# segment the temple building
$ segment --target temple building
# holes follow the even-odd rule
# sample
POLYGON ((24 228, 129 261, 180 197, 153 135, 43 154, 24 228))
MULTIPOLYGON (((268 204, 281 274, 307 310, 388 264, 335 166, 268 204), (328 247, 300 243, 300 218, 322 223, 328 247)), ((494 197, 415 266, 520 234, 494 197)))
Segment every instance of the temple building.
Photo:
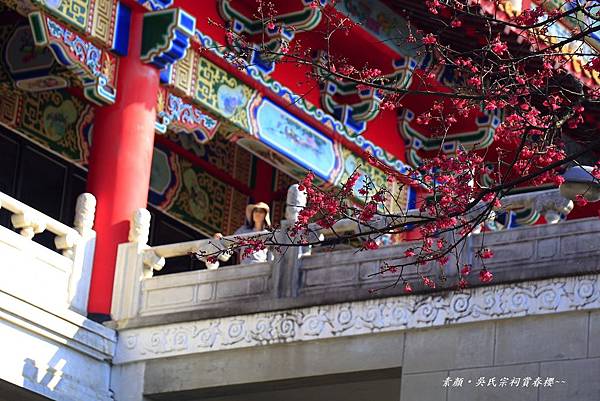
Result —
MULTIPOLYGON (((332 47, 351 62, 370 66, 410 88, 423 78, 413 71, 431 61, 403 41, 412 22, 425 32, 437 29, 427 16, 424 2, 408 0, 275 0, 278 28, 266 27, 258 18, 256 0, 0 0, 0 339, 0 400, 138 401, 147 400, 401 400, 556 400, 599 401, 600 395, 600 225, 597 203, 582 207, 561 196, 557 186, 528 187, 506 198, 506 213, 490 229, 472 235, 461 257, 476 267, 475 246, 485 239, 496 255, 487 266, 495 273, 492 284, 476 283, 461 291, 418 288, 410 295, 394 285, 394 275, 376 275, 382 263, 400 258, 411 245, 410 234, 374 251, 360 252, 350 247, 306 250, 297 246, 262 263, 240 266, 235 260, 213 269, 192 253, 209 247, 216 232, 228 237, 245 222, 247 204, 267 202, 274 227, 287 227, 297 216, 295 185, 311 170, 321 188, 335 188, 356 172, 386 186, 386 172, 365 161, 372 154, 387 168, 403 172, 440 150, 447 155, 472 146, 493 150, 494 134, 504 115, 498 110, 481 109, 452 128, 443 142, 415 120, 432 106, 434 98, 410 94, 400 110, 383 107, 380 92, 351 82, 310 79, 311 67, 282 63, 257 51, 235 52, 240 46, 224 28, 265 41, 275 52, 299 42, 313 49, 315 64, 323 57, 323 8, 356 24, 332 47), (421 17, 409 22, 403 16, 406 10, 421 17), (368 289, 390 286, 373 294, 368 289)), ((414 210, 425 195, 418 186, 396 190, 401 210, 414 210)), ((591 87, 600 85, 599 73, 581 69, 583 60, 570 66, 571 72, 591 87)), ((448 90, 455 78, 450 69, 440 67, 433 78, 442 90, 448 90)), ((510 13, 537 1, 506 1, 501 12, 510 13)), ((467 46, 477 38, 466 27, 452 39, 467 46)), ((585 123, 597 125, 598 110, 589 110, 585 123)), ((495 2, 481 0, 484 12, 495 2)), ((591 48, 600 49, 596 36, 591 48)))

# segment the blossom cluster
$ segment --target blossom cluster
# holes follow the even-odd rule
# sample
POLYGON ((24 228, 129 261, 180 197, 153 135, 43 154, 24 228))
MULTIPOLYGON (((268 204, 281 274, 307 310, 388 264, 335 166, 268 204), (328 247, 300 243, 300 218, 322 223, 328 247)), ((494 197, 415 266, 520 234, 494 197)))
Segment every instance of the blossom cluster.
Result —
MULTIPOLYGON (((300 190, 306 191, 307 203, 288 233, 300 243, 308 243, 314 227, 332 230, 338 221, 349 218, 365 230, 344 240, 358 240, 360 249, 366 251, 379 249, 383 236, 418 241, 403 253, 403 262, 381 266, 381 274, 396 274, 406 293, 412 293, 418 284, 424 289, 435 289, 446 284, 447 269, 457 270, 455 286, 459 290, 468 286, 474 276, 482 283, 493 282, 493 273, 484 265, 495 253, 484 245, 474 254, 480 272, 472 275, 473 265, 454 266, 466 238, 477 230, 485 230, 484 223, 494 212, 502 208, 502 199, 509 191, 523 187, 543 185, 560 186, 564 180, 560 174, 569 160, 565 143, 570 140, 580 141, 585 146, 596 133, 596 122, 587 118, 591 103, 600 100, 600 89, 588 85, 574 73, 572 65, 578 65, 582 76, 600 73, 600 55, 589 55, 579 62, 579 55, 565 52, 571 43, 580 48, 582 28, 573 29, 573 38, 552 36, 552 26, 563 18, 575 19, 583 5, 576 1, 569 9, 552 10, 542 7, 511 13, 505 8, 507 2, 492 1, 493 13, 479 2, 467 0, 428 0, 413 6, 431 17, 430 24, 438 29, 420 30, 407 11, 407 32, 399 45, 412 47, 417 66, 407 72, 411 79, 399 80, 390 60, 363 62, 336 51, 333 40, 339 32, 348 35, 357 24, 339 14, 334 5, 313 1, 309 7, 322 13, 324 34, 317 48, 290 49, 289 43, 280 43, 278 56, 301 67, 312 66, 306 78, 322 87, 325 82, 343 83, 347 88, 376 95, 378 112, 393 112, 411 103, 428 102, 429 106, 414 116, 421 134, 439 140, 439 148, 433 150, 416 147, 417 164, 400 173, 371 155, 365 161, 386 176, 386 185, 375 185, 373 179, 356 169, 338 187, 325 190, 311 171, 300 183, 300 190), (465 121, 477 123, 477 129, 489 129, 492 144, 462 141, 454 134, 465 121), (392 206, 405 204, 401 199, 409 188, 419 194, 417 209, 408 213, 392 206), (405 280, 404 268, 415 265, 419 283, 405 280), (434 263, 440 274, 421 274, 421 267, 434 263), (495 121, 492 127, 480 127, 479 121, 495 121), (465 36, 467 43, 455 43, 458 36, 465 36), (580 132, 588 133, 588 139, 578 140, 580 132)), ((227 42, 239 54, 255 48, 257 38, 244 38, 229 29, 226 34, 227 42)), ((271 2, 257 12, 268 34, 282 28, 271 2)), ((262 248, 264 243, 248 241, 241 243, 248 252, 262 248)), ((588 201, 581 195, 574 200, 578 206, 584 206, 588 201)), ((600 169, 597 165, 591 175, 600 180, 600 169)))

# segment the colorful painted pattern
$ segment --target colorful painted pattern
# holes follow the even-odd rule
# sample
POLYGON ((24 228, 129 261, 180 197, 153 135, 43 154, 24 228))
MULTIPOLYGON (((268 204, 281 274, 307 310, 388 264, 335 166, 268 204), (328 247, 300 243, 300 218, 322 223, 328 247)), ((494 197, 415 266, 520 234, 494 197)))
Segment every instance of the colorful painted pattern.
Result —
MULTIPOLYGON (((588 13, 592 10, 589 7, 598 7, 597 1, 589 5, 587 11, 579 11, 573 15, 570 15, 560 20, 560 24, 566 27, 566 29, 572 32, 578 29, 585 30, 596 27, 600 24, 600 22, 588 13)), ((535 3, 549 11, 561 11, 561 12, 574 9, 579 4, 576 2, 567 2, 556 0, 548 0, 542 1, 538 0, 534 0, 535 3)), ((596 32, 591 32, 585 37, 585 41, 587 42, 596 49, 600 51, 600 33, 596 32)), ((559 36, 562 38, 569 37, 567 36, 559 36)))
POLYGON ((52 150, 81 165, 86 165, 89 154, 90 139, 94 115, 92 106, 62 91, 51 91, 27 94, 14 90, 3 90, 3 95, 0 99, 0 123, 17 130, 43 146, 52 150))
POLYGON ((157 206, 175 218, 181 221, 199 229, 209 235, 215 232, 232 232, 243 223, 245 207, 249 200, 247 196, 240 193, 230 186, 221 182, 187 160, 161 146, 156 146, 153 161, 149 202, 157 206))
MULTIPOLYGON (((275 67, 275 63, 281 56, 266 53, 281 53, 284 47, 288 47, 294 38, 296 31, 307 32, 317 27, 323 18, 321 8, 313 6, 313 0, 302 0, 285 4, 284 9, 274 17, 274 26, 270 27, 255 16, 253 9, 250 15, 243 11, 245 6, 234 0, 219 0, 218 5, 221 16, 236 35, 247 37, 257 37, 260 42, 260 47, 257 43, 254 51, 250 52, 248 62, 256 67, 265 74, 271 73, 275 67)), ((228 44, 232 50, 236 51, 239 44, 234 36, 228 44)), ((329 2, 326 0, 320 0, 321 7, 329 2)), ((244 48, 243 53, 248 53, 244 48)))
MULTIPOLYGON (((249 201, 248 197, 216 179, 188 161, 166 149, 157 146, 154 151, 149 198, 149 203, 156 206, 175 218, 209 235, 217 231, 231 233, 243 223, 245 205, 249 201)), ((84 167, 88 162, 94 116, 93 107, 64 91, 50 91, 35 93, 25 93, 12 89, 5 82, 1 84, 3 95, 0 99, 0 123, 17 131, 43 146, 84 167)), ((208 144, 196 145, 195 151, 199 150, 203 158, 242 182, 249 183, 251 171, 251 155, 219 135, 208 144)), ((186 139, 193 138, 188 134, 180 134, 186 139)))
MULTIPOLYGON (((290 175, 300 181, 306 174, 306 170, 271 148, 266 145, 257 139, 246 135, 231 135, 230 140, 249 152, 266 161, 277 169, 281 170, 290 175)), ((330 183, 324 181, 317 176, 315 182, 319 185, 330 185, 330 183)))
MULTIPOLYGON (((570 66, 573 71, 594 84, 600 85, 600 73, 593 69, 586 69, 582 67, 587 64, 600 53, 600 35, 597 31, 586 36, 586 41, 576 40, 561 47, 561 50, 570 62, 570 66)), ((572 37, 574 32, 581 30, 587 30, 593 27, 597 27, 599 23, 596 19, 593 20, 588 16, 581 12, 572 17, 562 19, 558 22, 553 23, 549 25, 547 30, 539 33, 540 38, 554 44, 566 38, 572 37)), ((537 1, 541 6, 549 10, 561 9, 565 10, 575 6, 574 2, 560 2, 556 0, 544 1, 546 2, 537 1)), ((532 7, 537 7, 533 3, 532 7)))
POLYGON ((86 98, 98 105, 110 104, 114 103, 116 96, 116 79, 117 57, 110 53, 94 45, 52 18, 40 12, 36 12, 29 15, 29 19, 33 30, 34 41, 37 46, 49 46, 59 63, 69 69, 78 77, 82 84, 86 98))
MULTIPOLYGON (((303 0, 294 2, 299 6, 294 5, 293 10, 279 13, 275 16, 274 20, 277 24, 286 26, 305 31, 315 28, 321 20, 322 14, 319 7, 312 7, 313 0, 303 0)), ((232 29, 237 32, 243 32, 252 35, 257 35, 262 33, 265 27, 262 21, 255 18, 254 13, 250 15, 246 15, 242 10, 235 7, 235 1, 229 0, 219 0, 219 10, 223 18, 232 24, 232 29)), ((324 6, 328 1, 321 0, 319 5, 324 6)))
MULTIPOLYGON (((263 74, 259 68, 250 65, 246 67, 246 73, 258 83, 274 93, 274 95, 292 103, 299 109, 309 117, 330 128, 337 134, 347 139, 351 142, 355 144, 364 151, 376 157, 391 167, 401 172, 406 171, 408 166, 384 149, 376 145, 362 136, 348 130, 343 123, 325 111, 315 106, 289 88, 277 81, 263 74)), ((202 46, 220 57, 225 57, 225 54, 219 45, 210 37, 197 30, 196 31, 196 36, 202 46)), ((215 114, 221 114, 216 109, 215 114)))
POLYGON ((195 141, 199 143, 205 143, 211 140, 216 133, 219 126, 219 121, 210 115, 200 110, 194 105, 183 99, 169 92, 164 88, 159 91, 157 103, 157 121, 155 125, 157 131, 164 134, 169 130, 175 132, 184 132, 190 134, 195 141))
POLYGON ((408 57, 418 57, 418 49, 422 46, 420 34, 413 35, 417 41, 413 43, 406 40, 411 33, 408 26, 407 21, 379 0, 342 0, 335 3, 336 9, 348 16, 376 38, 403 56, 408 57))
POLYGON ((161 10, 169 7, 173 5, 174 0, 137 0, 137 2, 145 7, 150 10, 153 11, 161 10))
MULTIPOLYGON (((64 91, 49 91, 27 94, 15 89, 25 78, 47 73, 47 67, 51 65, 51 72, 60 70, 48 48, 34 48, 29 25, 24 26, 22 32, 29 32, 29 36, 18 35, 12 40, 13 33, 19 29, 19 19, 14 23, 0 26, 0 31, 7 34, 2 36, 8 38, 2 49, 3 61, 0 65, 1 86, 3 95, 0 99, 0 123, 18 131, 45 147, 82 166, 87 166, 89 153, 92 127, 94 116, 93 107, 64 91), (12 82, 13 76, 22 80, 12 82)), ((164 96, 168 100, 164 105, 170 118, 169 132, 199 132, 180 135, 202 149, 203 158, 242 182, 249 183, 251 171, 250 165, 251 155, 221 137, 213 139, 208 146, 201 144, 215 134, 218 127, 218 121, 190 104, 180 103, 181 98, 164 96)), ((176 218, 208 234, 218 231, 231 232, 241 224, 238 218, 242 218, 248 197, 233 190, 227 193, 227 202, 222 204, 220 199, 213 202, 223 220, 218 223, 210 220, 209 225, 199 226, 193 214, 188 215, 184 213, 197 213, 197 207, 176 198, 181 192, 182 175, 175 169, 182 163, 170 163, 168 171, 155 167, 164 164, 164 154, 157 147, 152 178, 153 190, 149 193, 150 203, 158 206, 168 213, 171 206, 176 212, 176 218)))
POLYGON ((341 169, 341 146, 304 123, 267 99, 257 98, 250 106, 251 134, 269 147, 293 161, 307 170, 311 170, 325 181, 333 181, 338 176, 341 169))
POLYGON ((492 230, 501 228, 496 225, 501 224, 506 229, 524 226, 534 225, 541 219, 541 214, 535 208, 517 208, 519 209, 508 210, 499 214, 494 222, 487 223, 492 230))
POLYGON ((195 82, 194 100, 211 111, 225 118, 232 124, 246 131, 250 129, 247 107, 251 100, 255 94, 254 90, 209 61, 203 58, 199 58, 198 73, 195 82))
POLYGON ((187 51, 184 57, 177 62, 161 72, 161 83, 170 84, 169 86, 175 94, 192 99, 194 95, 195 83, 197 78, 199 62, 199 53, 195 51, 187 51))
POLYGON ((197 157, 206 161, 215 167, 227 173, 239 182, 244 184, 250 186, 252 167, 252 155, 229 141, 223 134, 217 133, 209 143, 198 143, 191 135, 184 133, 169 133, 168 138, 185 149, 192 152, 197 157))
POLYGON ((129 35, 130 9, 117 0, 32 0, 33 3, 44 11, 56 17, 65 23, 69 28, 77 31, 87 39, 95 43, 102 48, 111 50, 120 55, 126 55, 129 35))
MULTIPOLYGON (((335 78, 330 78, 320 84, 321 100, 321 105, 326 111, 344 124, 349 130, 355 134, 363 133, 367 127, 367 122, 378 116, 380 109, 380 104, 383 99, 378 90, 370 87, 360 89, 356 83, 335 78)), ((408 88, 412 81, 412 74, 418 63, 414 58, 399 58, 392 63, 393 72, 381 76, 382 82, 392 82, 399 87, 408 88)), ((316 58, 317 63, 325 64, 325 54, 321 51, 316 58)))
MULTIPOLYGON (((203 57, 193 48, 184 59, 185 67, 180 70, 178 62, 169 73, 167 86, 181 94, 191 93, 182 85, 176 84, 183 82, 196 88, 192 93, 192 101, 220 118, 222 122, 221 132, 247 150, 294 177, 301 179, 309 169, 315 171, 322 185, 337 185, 342 181, 344 160, 342 156, 343 146, 316 130, 269 100, 261 96, 258 92, 213 63, 203 57), (179 79, 179 71, 184 71, 183 78, 179 79)), ((360 144, 362 148, 383 160, 390 160, 389 156, 382 148, 377 148, 361 136, 350 136, 342 124, 323 111, 300 99, 287 88, 274 81, 268 84, 260 73, 252 76, 260 75, 260 83, 275 91, 279 96, 287 100, 297 99, 295 105, 312 117, 337 131, 341 130, 356 143, 360 144)), ((407 167, 398 160, 392 164, 403 171, 407 167)), ((364 170, 366 163, 357 163, 364 170)), ((210 48, 210 44, 202 43, 206 47, 210 48)))
POLYGON ((29 92, 34 92, 65 88, 71 85, 71 79, 66 69, 58 64, 49 48, 36 48, 28 21, 11 11, 5 10, 5 17, 0 25, 0 37, 5 39, 1 44, 2 48, 1 52, 6 68, 0 68, 0 81, 10 89, 17 88, 29 92))
POLYGON ((440 149, 447 154, 455 153, 460 146, 466 149, 486 149, 493 141, 494 133, 501 121, 502 116, 500 110, 485 110, 472 117, 471 121, 464 119, 467 123, 455 128, 451 128, 450 132, 443 137, 434 133, 426 126, 420 125, 416 122, 415 112, 405 107, 398 115, 398 130, 406 143, 406 157, 408 162, 414 166, 420 165, 423 156, 430 152, 436 152, 440 149))

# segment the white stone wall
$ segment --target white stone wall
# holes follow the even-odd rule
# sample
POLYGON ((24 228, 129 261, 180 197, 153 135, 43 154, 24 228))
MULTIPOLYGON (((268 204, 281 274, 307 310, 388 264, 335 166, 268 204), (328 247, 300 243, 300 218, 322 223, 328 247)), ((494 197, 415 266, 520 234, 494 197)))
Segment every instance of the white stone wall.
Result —
POLYGON ((197 391, 232 384, 248 384, 365 370, 398 368, 402 370, 401 391, 396 400, 501 400, 559 400, 598 401, 600 382, 592 378, 600 373, 600 275, 594 274, 474 288, 463 291, 388 298, 185 322, 121 330, 114 363, 124 375, 112 379, 133 386, 132 372, 144 377, 143 392, 148 395, 179 391, 197 391), (466 386, 452 390, 442 387, 443 379, 449 377, 495 377, 497 382, 503 377, 552 377, 567 382, 552 388, 529 388, 507 393, 508 389, 488 388, 483 391, 466 386))
POLYGON ((401 387, 401 401, 407 401, 421 399, 431 401, 454 401, 465 400, 474 401, 505 400, 558 401, 572 400, 583 401, 600 401, 600 312, 596 310, 591 312, 579 311, 532 317, 528 317, 407 332, 405 336, 404 354, 402 359, 403 373, 401 387), (522 381, 518 386, 498 386, 502 377, 511 378, 554 378, 556 382, 552 385, 524 386, 522 381), (443 382, 446 377, 464 379, 463 386, 443 387, 443 382), (476 386, 479 377, 485 377, 486 386, 476 386), (497 386, 486 384, 494 377, 497 386))
MULTIPOLYGON (((230 267, 208 272, 195 272, 151 278, 152 262, 198 247, 200 242, 150 248, 144 244, 123 244, 120 248, 113 316, 120 333, 111 377, 116 400, 137 401, 155 396, 176 400, 167 394, 175 391, 197 400, 217 387, 269 385, 273 382, 364 371, 397 370, 401 390, 394 401, 431 400, 563 400, 600 401, 600 381, 592 379, 600 374, 600 251, 598 247, 600 223, 596 218, 485 234, 497 254, 492 260, 495 283, 461 290, 438 289, 410 294, 368 298, 367 288, 394 281, 395 277, 370 276, 384 260, 390 261, 401 256, 407 244, 357 254, 352 250, 292 257, 252 268, 230 267), (565 382, 552 388, 536 387, 510 393, 498 388, 482 389, 466 386, 454 389, 442 387, 444 378, 461 376, 473 380, 480 377, 521 377, 551 377, 565 382), (224 288, 229 296, 219 296, 219 287, 224 288), (251 285, 259 278, 261 286, 251 285)), ((476 247, 484 234, 472 236, 470 247, 476 247)), ((468 248, 461 263, 467 263, 473 248, 468 248)))
POLYGON ((89 401, 102 401, 113 400, 109 389, 110 361, 114 352, 116 337, 115 332, 67 309, 61 311, 54 308, 46 310, 0 291, 0 354, 2 359, 0 365, 0 379, 4 380, 56 400, 89 401))
POLYGON ((12 223, 19 233, 0 226, 0 379, 30 391, 55 400, 76 401, 104 401, 113 400, 110 384, 110 371, 116 343, 116 332, 90 320, 85 317, 94 247, 95 234, 92 229, 95 200, 91 194, 80 195, 73 229, 0 192, 0 206, 10 210, 12 223), (42 246, 31 239, 46 230, 55 235, 55 244, 60 253, 42 246))

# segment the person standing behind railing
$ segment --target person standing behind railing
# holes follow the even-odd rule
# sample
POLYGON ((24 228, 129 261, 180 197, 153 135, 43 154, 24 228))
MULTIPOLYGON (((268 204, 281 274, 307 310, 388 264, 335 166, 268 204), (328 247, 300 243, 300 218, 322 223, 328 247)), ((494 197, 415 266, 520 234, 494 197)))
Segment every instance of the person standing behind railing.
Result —
MULTIPOLYGON (((270 228, 271 224, 269 215, 270 209, 266 203, 262 202, 257 202, 259 203, 247 205, 246 210, 245 223, 235 231, 233 235, 245 234, 255 232, 259 232, 270 228)), ((268 249, 257 250, 248 254, 245 254, 245 247, 242 247, 239 251, 240 259, 241 257, 240 264, 247 264, 267 262, 268 254, 268 249)), ((224 236, 220 233, 216 233, 213 237, 220 239, 224 236)))

